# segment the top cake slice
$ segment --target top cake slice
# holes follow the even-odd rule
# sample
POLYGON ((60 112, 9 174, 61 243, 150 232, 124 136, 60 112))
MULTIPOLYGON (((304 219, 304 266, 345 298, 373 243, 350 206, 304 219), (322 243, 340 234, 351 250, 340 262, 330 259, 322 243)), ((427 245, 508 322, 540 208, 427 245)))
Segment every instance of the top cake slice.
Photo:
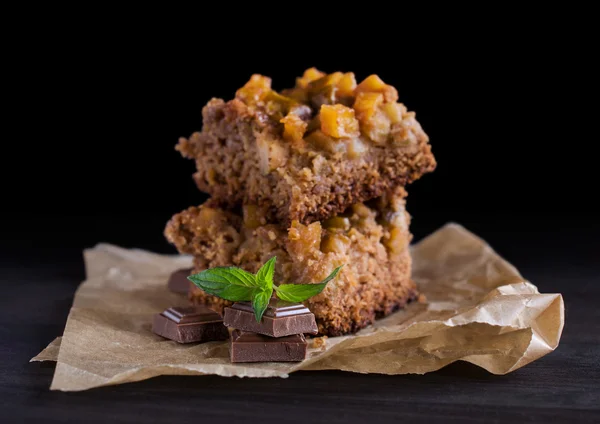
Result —
POLYGON ((304 224, 326 219, 342 212, 352 204, 367 201, 415 180, 436 168, 428 137, 415 118, 415 114, 398 102, 397 90, 373 74, 357 84, 353 72, 325 74, 311 67, 297 80, 295 87, 279 93, 272 89, 270 78, 254 74, 232 100, 211 99, 203 109, 203 130, 180 139, 177 148, 183 156, 195 160, 197 169, 194 179, 199 188, 212 196, 213 200, 226 207, 233 207, 243 203, 264 206, 283 224, 296 220, 304 224))

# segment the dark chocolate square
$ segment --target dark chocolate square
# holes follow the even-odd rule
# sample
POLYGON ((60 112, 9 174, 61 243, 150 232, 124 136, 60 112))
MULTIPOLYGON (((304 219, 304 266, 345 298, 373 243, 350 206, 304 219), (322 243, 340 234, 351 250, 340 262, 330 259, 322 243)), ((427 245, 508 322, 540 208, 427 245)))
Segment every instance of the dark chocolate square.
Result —
POLYGON ((192 306, 188 307, 173 307, 168 309, 161 313, 154 316, 152 330, 155 334, 180 343, 204 342, 222 340, 228 340, 229 334, 227 328, 223 325, 223 321, 220 315, 214 311, 204 306, 192 306))
POLYGON ((232 363, 247 362, 300 362, 306 358, 307 348, 307 343, 303 334, 298 334, 275 338, 255 333, 234 330, 231 332, 230 345, 230 359, 232 363))
POLYGON ((228 327, 244 331, 252 332, 274 337, 280 337, 303 333, 313 334, 317 334, 318 330, 314 315, 303 304, 286 302, 278 299, 271 299, 270 303, 263 316, 261 322, 257 322, 255 318, 252 306, 250 302, 239 302, 235 303, 230 307, 225 308, 224 315, 224 324, 228 327))
POLYGON ((194 268, 187 268, 185 269, 181 269, 176 271, 171 274, 167 283, 169 290, 176 293, 187 294, 191 285, 194 284, 187 278, 192 272, 194 268))

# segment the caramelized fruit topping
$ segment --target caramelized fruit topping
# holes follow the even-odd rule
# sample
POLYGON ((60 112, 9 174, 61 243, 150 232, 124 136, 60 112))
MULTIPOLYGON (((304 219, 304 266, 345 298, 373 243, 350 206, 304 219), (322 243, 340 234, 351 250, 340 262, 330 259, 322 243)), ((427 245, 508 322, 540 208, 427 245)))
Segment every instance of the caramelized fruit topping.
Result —
MULTIPOLYGON (((407 112, 405 106, 397 102, 398 94, 395 88, 386 84, 376 75, 370 75, 358 84, 353 73, 334 72, 327 74, 315 68, 308 68, 301 77, 297 78, 295 87, 277 93, 271 87, 271 79, 257 74, 253 75, 247 83, 236 92, 236 97, 250 107, 258 108, 269 117, 281 125, 283 138, 297 148, 304 146, 304 140, 319 149, 333 154, 342 152, 350 158, 359 158, 367 152, 370 144, 380 145, 387 143, 406 145, 414 143, 420 128, 412 112, 407 112)), ((272 165, 265 168, 272 169, 272 165)))
POLYGON ((346 236, 342 234, 336 233, 328 233, 321 242, 320 250, 324 253, 345 253, 351 245, 351 240, 346 236))
POLYGON ((287 250, 293 255, 295 255, 303 260, 306 259, 310 259, 312 254, 320 248, 322 228, 319 222, 315 222, 309 225, 304 225, 295 219, 288 230, 287 250))
POLYGON ((327 135, 337 138, 356 137, 360 135, 359 124, 355 117, 355 111, 351 108, 339 104, 334 105, 322 105, 320 111, 321 131, 327 135))

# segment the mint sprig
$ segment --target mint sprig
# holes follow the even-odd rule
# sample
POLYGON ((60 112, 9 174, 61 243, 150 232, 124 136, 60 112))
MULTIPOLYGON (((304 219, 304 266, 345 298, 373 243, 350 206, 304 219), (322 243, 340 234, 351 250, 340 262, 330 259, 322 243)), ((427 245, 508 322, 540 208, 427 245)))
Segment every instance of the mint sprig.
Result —
POLYGON ((260 322, 275 289, 278 298, 291 302, 301 302, 322 292, 328 282, 335 278, 343 266, 338 267, 326 278, 318 284, 285 284, 274 286, 273 281, 276 257, 272 257, 260 268, 256 274, 252 274, 240 268, 234 267, 217 267, 208 269, 199 273, 190 275, 188 279, 194 284, 207 293, 223 299, 236 302, 243 301, 251 301, 257 323, 260 322))

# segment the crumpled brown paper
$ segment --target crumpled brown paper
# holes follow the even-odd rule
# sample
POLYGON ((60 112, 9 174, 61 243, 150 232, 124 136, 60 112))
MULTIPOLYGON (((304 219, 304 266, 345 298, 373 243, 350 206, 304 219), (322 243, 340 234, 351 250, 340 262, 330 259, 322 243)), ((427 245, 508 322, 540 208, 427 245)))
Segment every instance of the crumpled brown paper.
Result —
POLYGON ((62 339, 62 337, 57 337, 44 349, 40 353, 30 360, 30 362, 57 361, 59 351, 62 339))
POLYGON ((402 374, 431 372, 458 360, 471 362, 495 374, 509 373, 553 351, 558 345, 564 323, 564 306, 561 294, 540 294, 535 286, 524 279, 515 268, 500 257, 483 241, 457 224, 449 224, 412 247, 414 262, 414 279, 427 299, 427 303, 415 303, 354 335, 310 340, 308 359, 300 363, 275 363, 233 364, 229 361, 227 341, 182 345, 164 339, 150 332, 152 315, 168 307, 187 303, 186 297, 167 291, 166 280, 171 271, 191 265, 190 257, 159 255, 136 249, 130 250, 104 244, 85 251, 87 278, 77 290, 61 341, 55 341, 33 360, 58 360, 51 390, 74 391, 147 379, 159 375, 189 375, 212 374, 243 377, 286 377, 293 371, 334 369, 363 373, 402 374))

